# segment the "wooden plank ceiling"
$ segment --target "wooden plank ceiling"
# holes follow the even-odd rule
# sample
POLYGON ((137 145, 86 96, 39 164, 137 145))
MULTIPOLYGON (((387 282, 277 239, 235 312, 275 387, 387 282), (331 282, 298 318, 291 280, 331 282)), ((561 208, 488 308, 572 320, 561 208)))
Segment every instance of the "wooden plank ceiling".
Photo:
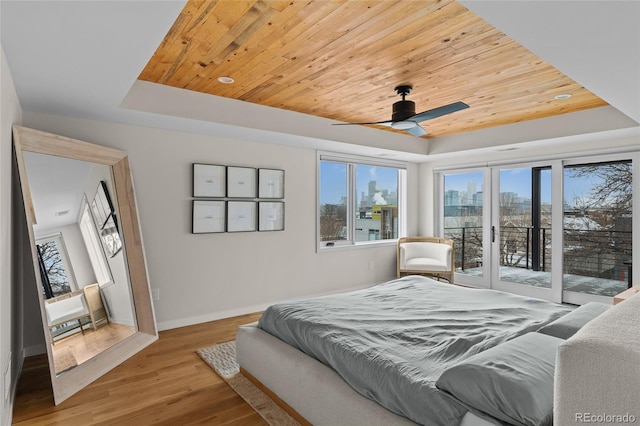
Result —
POLYGON ((416 113, 458 101, 466 102, 470 108, 421 123, 429 132, 428 137, 448 135, 603 106, 606 103, 453 0, 403 1, 358 0, 352 1, 287 0, 251 1, 228 0, 218 1, 189 1, 140 76, 142 80, 346 122, 366 122, 390 120, 393 102, 400 100, 394 91, 395 86, 410 84, 415 87, 407 99, 416 102, 416 113), (217 81, 220 76, 233 77, 235 84, 224 84, 217 81), (556 94, 572 94, 569 99, 555 99, 556 94))

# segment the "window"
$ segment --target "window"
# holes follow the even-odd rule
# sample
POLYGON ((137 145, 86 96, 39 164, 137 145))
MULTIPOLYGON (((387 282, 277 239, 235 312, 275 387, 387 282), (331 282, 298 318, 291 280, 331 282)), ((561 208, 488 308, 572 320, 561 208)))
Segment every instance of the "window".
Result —
POLYGON ((563 290, 605 296, 614 296, 631 286, 633 229, 632 231, 633 166, 631 160, 619 160, 610 162, 570 164, 564 167, 563 257, 564 273, 563 290))
POLYGON ((66 249, 62 234, 58 233, 54 235, 38 239, 36 243, 37 247, 37 254, 43 286, 43 291, 46 300, 55 297, 77 290, 77 286, 66 249))
POLYGON ((404 211, 402 199, 406 189, 406 165, 399 162, 385 162, 359 157, 348 157, 331 154, 320 154, 318 164, 318 247, 329 247, 353 245, 397 239, 404 228, 404 211))
POLYGON ((113 282, 111 272, 101 245, 99 237, 87 203, 85 198, 80 218, 79 225, 95 275, 97 281, 101 287, 105 285, 113 282))

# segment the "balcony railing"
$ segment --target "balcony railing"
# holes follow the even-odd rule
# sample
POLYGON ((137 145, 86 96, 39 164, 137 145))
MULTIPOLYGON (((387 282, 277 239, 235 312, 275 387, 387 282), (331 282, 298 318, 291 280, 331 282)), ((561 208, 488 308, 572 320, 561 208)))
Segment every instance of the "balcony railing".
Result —
MULTIPOLYGON (((591 277, 627 281, 631 286, 631 265, 632 233, 628 231, 606 230, 579 230, 564 228, 564 273, 591 277)), ((551 271, 551 229, 513 226, 502 226, 500 234, 500 265, 516 268, 531 269, 535 271, 551 271)), ((482 266, 482 250, 483 236, 482 227, 469 226, 445 228, 445 236, 454 241, 456 270, 463 271, 469 268, 478 268, 482 266)))

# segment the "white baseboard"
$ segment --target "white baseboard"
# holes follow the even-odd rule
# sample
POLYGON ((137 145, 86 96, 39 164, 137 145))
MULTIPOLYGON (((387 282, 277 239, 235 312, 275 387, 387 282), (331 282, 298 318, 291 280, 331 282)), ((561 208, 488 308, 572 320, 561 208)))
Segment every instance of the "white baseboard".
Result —
MULTIPOLYGON (((157 321, 157 327, 160 332, 161 331, 208 322, 263 311, 270 306, 281 301, 274 302, 269 302, 262 304, 208 313, 208 314, 166 321, 157 321)), ((370 285, 364 285, 351 288, 342 289, 335 291, 296 297, 296 298, 302 298, 322 296, 332 294, 347 292, 361 289, 372 286, 370 285)))
MULTIPOLYGON (((12 423, 13 408, 17 392, 18 384, 21 375, 25 357, 25 352, 24 348, 23 348, 16 360, 16 365, 14 368, 15 374, 12 373, 14 378, 11 384, 9 400, 7 404, 3 409, 4 410, 3 414, 2 419, 0 419, 2 425, 11 425, 12 423)), ((4 404, 4 400, 2 403, 4 404)))
POLYGON ((124 320, 120 320, 119 318, 109 318, 109 322, 111 323, 128 326, 131 327, 135 327, 135 322, 132 320, 128 319, 124 320))
POLYGON ((187 326, 233 317, 266 310, 265 309, 272 304, 263 304, 254 306, 214 312, 208 314, 167 321, 159 321, 157 324, 158 330, 160 331, 187 326))

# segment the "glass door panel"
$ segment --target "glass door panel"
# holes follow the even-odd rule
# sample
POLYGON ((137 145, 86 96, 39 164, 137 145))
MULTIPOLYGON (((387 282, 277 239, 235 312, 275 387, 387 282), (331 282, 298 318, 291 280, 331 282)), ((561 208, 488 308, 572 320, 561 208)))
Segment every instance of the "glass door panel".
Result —
POLYGON ((485 257, 487 251, 484 246, 485 242, 483 202, 483 191, 484 173, 480 171, 463 173, 449 174, 444 175, 444 199, 443 236, 454 241, 455 279, 455 283, 465 283, 484 286, 488 287, 488 274, 485 268, 487 264, 485 257))
POLYGON ((499 178, 497 236, 498 276, 501 281, 542 288, 551 288, 551 167, 526 167, 520 168, 499 169, 499 178))
POLYGON ((565 292, 611 297, 630 287, 630 278, 632 251, 632 161, 615 161, 615 162, 569 165, 564 167, 563 254, 563 288, 565 292))

